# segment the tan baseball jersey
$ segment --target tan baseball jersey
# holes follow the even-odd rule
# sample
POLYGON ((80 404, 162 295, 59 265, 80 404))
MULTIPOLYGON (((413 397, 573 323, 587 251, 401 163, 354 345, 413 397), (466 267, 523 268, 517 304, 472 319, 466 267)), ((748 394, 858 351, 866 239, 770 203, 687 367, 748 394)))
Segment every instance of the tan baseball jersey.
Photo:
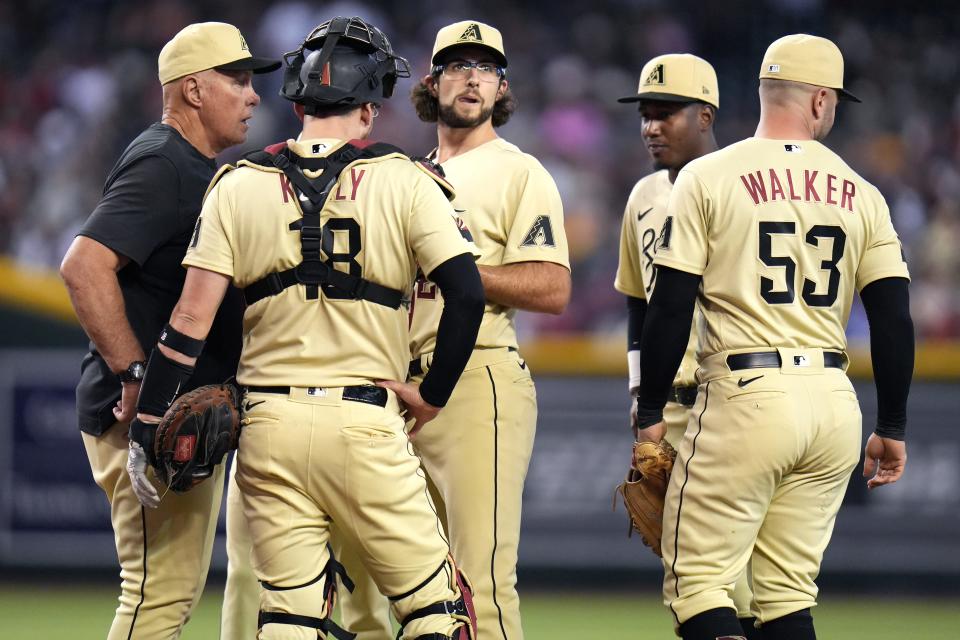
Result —
MULTIPOLYGON (((564 229, 561 199, 553 179, 536 159, 505 140, 498 138, 444 162, 442 166, 447 178, 458 190, 453 207, 469 229, 481 254, 478 265, 499 265, 532 261, 553 262, 569 268, 568 248, 564 229)), ((417 356, 433 351, 442 304, 439 292, 432 283, 420 278, 411 312, 411 354, 417 356)), ((487 303, 476 346, 480 348, 517 347, 514 323, 515 309, 487 303)), ((423 273, 429 273, 429 265, 421 264, 423 273)))
POLYGON ((679 174, 668 204, 668 217, 658 241, 655 264, 704 276, 699 302, 705 320, 697 359, 731 349, 758 347, 816 347, 840 351, 846 349, 845 329, 854 293, 877 279, 909 276, 887 206, 878 190, 852 170, 840 157, 818 142, 750 138, 689 163, 679 174), (729 167, 743 167, 739 173, 729 167))
MULTIPOLYGON (((619 263, 614 285, 617 290, 626 295, 646 300, 652 295, 656 281, 656 272, 654 262, 657 241, 663 229, 667 216, 667 205, 673 185, 669 180, 669 172, 665 169, 649 175, 638 181, 630 193, 623 215, 620 242, 619 263)), ((695 356, 697 341, 696 325, 699 314, 695 313, 693 325, 684 356, 674 381, 676 386, 688 386, 696 384, 694 375, 697 367, 695 356)))
MULTIPOLYGON (((243 385, 348 386, 384 379, 405 380, 409 357, 407 312, 366 301, 332 297, 324 291, 317 300, 308 300, 304 286, 293 286, 249 306, 244 317, 244 343, 237 379, 243 385)), ((321 212, 323 251, 329 265, 388 287, 410 293, 418 263, 427 273, 448 259, 471 250, 459 232, 452 207, 437 184, 403 155, 395 154, 355 162, 345 168, 321 212)), ((292 188, 283 172, 272 168, 254 168, 241 161, 239 168, 225 174, 208 192, 195 235, 182 264, 211 270, 231 277, 238 287, 249 285, 270 273, 296 266, 301 260, 300 232, 289 227, 302 217, 292 188)), ((302 157, 326 156, 343 144, 342 140, 287 141, 292 150, 302 157)))

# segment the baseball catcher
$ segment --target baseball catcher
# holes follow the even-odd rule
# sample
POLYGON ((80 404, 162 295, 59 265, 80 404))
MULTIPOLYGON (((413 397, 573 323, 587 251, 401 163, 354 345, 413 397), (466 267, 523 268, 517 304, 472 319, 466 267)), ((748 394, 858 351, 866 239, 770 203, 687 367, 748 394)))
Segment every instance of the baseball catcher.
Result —
POLYGON ((634 443, 631 465, 625 480, 616 489, 621 496, 631 521, 630 534, 635 529, 641 536, 643 541, 658 556, 662 556, 661 549, 663 510, 665 497, 670 476, 676 456, 676 451, 665 439, 658 443, 647 441, 634 443))

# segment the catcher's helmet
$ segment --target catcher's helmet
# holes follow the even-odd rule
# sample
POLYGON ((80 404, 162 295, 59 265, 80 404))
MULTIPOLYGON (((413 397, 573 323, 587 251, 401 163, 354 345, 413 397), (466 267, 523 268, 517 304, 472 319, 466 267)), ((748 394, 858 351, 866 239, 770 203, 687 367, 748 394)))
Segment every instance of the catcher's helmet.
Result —
POLYGON ((378 103, 391 97, 397 78, 411 76, 407 60, 395 54, 385 34, 376 27, 357 17, 350 18, 338 17, 321 24, 312 31, 297 50, 285 54, 284 82, 280 92, 283 97, 303 106, 306 114, 315 116, 317 107, 360 105, 369 102, 378 103))

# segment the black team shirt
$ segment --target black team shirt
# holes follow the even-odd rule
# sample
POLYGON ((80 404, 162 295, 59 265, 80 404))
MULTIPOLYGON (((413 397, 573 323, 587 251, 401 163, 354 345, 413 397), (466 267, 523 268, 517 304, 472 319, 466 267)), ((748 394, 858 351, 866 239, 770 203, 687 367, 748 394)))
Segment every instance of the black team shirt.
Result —
MULTIPOLYGON (((150 126, 129 145, 108 175, 101 200, 79 232, 131 260, 118 274, 128 320, 145 354, 149 356, 181 293, 187 270, 180 265, 194 233, 206 189, 216 170, 215 162, 202 154, 171 127, 157 123, 150 126)), ((217 315, 194 374, 183 392, 202 385, 222 382, 236 373, 240 352, 244 304, 241 292, 230 286, 217 315)), ((77 396, 80 430, 98 436, 116 422, 112 410, 121 395, 121 384, 91 341, 89 354, 84 358, 77 396)))

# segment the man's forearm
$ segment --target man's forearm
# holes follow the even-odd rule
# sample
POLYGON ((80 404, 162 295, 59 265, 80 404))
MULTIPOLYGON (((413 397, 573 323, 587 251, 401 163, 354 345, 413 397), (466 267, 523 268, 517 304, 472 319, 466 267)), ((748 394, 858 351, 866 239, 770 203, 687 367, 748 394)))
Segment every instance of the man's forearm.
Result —
POLYGON ((672 381, 681 362, 689 336, 697 292, 700 284, 700 276, 664 267, 659 267, 657 287, 647 309, 641 340, 641 378, 637 409, 639 429, 662 421, 662 410, 666 403, 672 381))
POLYGON ((83 328, 110 368, 115 372, 124 371, 131 362, 145 359, 145 355, 127 319, 123 297, 116 274, 111 268, 106 270, 80 265, 74 265, 62 272, 74 309, 83 328))
POLYGON ((523 310, 543 313, 560 314, 567 306, 571 293, 571 280, 569 270, 562 265, 548 262, 521 262, 505 265, 494 266, 486 265, 478 265, 487 300, 492 303, 523 310))

